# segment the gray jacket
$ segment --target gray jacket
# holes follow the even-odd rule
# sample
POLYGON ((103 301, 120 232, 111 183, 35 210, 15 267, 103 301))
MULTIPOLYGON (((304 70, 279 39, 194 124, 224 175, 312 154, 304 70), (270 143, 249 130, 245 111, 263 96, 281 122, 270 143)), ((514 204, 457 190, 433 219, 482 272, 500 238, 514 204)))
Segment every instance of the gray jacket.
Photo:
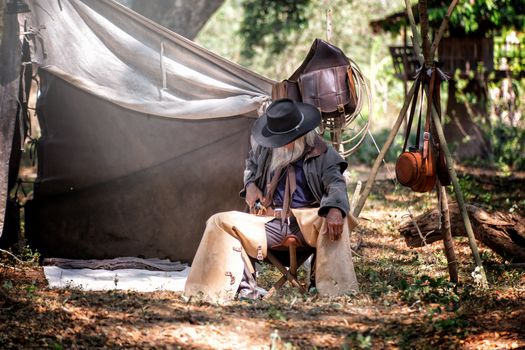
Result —
MULTIPOLYGON (((346 161, 330 146, 329 146, 318 136, 314 146, 308 149, 304 159, 304 163, 303 168, 306 180, 312 193, 320 205, 319 216, 325 216, 332 207, 339 208, 345 217, 349 210, 349 204, 346 185, 344 178, 342 174, 348 165, 346 161)), ((244 173, 244 189, 240 192, 241 197, 245 197, 246 193, 246 187, 249 183, 254 182, 260 190, 265 191, 268 180, 270 161, 271 149, 259 146, 249 152, 244 173)))

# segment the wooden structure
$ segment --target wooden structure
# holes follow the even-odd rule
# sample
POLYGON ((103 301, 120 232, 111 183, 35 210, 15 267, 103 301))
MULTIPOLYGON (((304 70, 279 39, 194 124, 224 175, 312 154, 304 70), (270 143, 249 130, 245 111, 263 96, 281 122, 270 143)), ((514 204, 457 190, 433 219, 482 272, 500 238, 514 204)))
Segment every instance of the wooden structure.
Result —
MULTIPOLYGON (((525 43, 515 42, 510 43, 500 38, 469 36, 450 36, 441 39, 436 57, 442 66, 443 71, 453 74, 459 68, 461 76, 477 70, 481 62, 485 73, 495 73, 495 78, 500 79, 508 76, 509 69, 518 66, 525 66, 525 43)), ((393 62, 396 77, 405 81, 414 79, 416 70, 419 64, 412 45, 407 39, 407 29, 404 24, 400 29, 403 37, 403 45, 389 47, 393 62)), ((406 20, 405 13, 396 13, 383 19, 371 22, 370 24, 375 32, 380 32, 383 28, 402 23, 406 20)), ((525 72, 512 72, 520 77, 525 76, 525 72)))
MULTIPOLYGON (((453 0, 449 6, 446 14, 432 43, 429 36, 429 22, 427 10, 427 0, 419 0, 418 3, 421 32, 417 28, 409 0, 405 0, 406 8, 413 35, 414 50, 420 66, 425 66, 425 70, 436 69, 433 62, 437 49, 445 31, 451 14, 459 0, 453 0)), ((487 281, 470 220, 454 166, 454 162, 445 137, 439 114, 434 103, 432 103, 431 110, 433 125, 446 160, 447 167, 451 180, 461 216, 475 263, 481 277, 481 283, 483 287, 487 286, 487 281)), ((392 144, 395 137, 408 110, 409 104, 416 90, 416 84, 413 84, 405 99, 404 104, 394 125, 373 165, 366 184, 354 211, 354 217, 359 215, 372 188, 377 173, 386 153, 392 144)), ((439 210, 443 213, 441 223, 443 227, 446 241, 451 243, 449 208, 445 188, 439 184, 438 191, 440 198, 440 206, 439 210)), ((445 244, 445 251, 449 264, 455 264, 455 255, 448 255, 449 250, 445 244)), ((457 283, 457 270, 454 274, 450 273, 451 280, 457 283)), ((429 87, 425 86, 425 95, 429 98, 429 87)))

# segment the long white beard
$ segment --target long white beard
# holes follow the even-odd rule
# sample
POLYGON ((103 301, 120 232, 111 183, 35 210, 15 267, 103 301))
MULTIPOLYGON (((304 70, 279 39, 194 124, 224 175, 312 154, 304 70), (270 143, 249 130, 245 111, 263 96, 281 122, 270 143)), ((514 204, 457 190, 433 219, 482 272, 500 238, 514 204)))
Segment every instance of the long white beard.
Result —
POLYGON ((303 154, 305 147, 304 137, 299 139, 295 141, 293 149, 289 149, 284 146, 272 150, 272 154, 270 167, 270 171, 272 172, 279 168, 284 167, 293 162, 299 159, 303 154))

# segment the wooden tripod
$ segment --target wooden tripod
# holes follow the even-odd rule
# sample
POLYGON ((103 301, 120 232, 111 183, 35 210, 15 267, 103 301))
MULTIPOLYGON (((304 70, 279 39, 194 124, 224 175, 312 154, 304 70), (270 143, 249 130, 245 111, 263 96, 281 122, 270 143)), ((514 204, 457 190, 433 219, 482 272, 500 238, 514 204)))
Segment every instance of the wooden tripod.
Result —
MULTIPOLYGON (((438 45, 447 27, 450 16, 459 0, 453 0, 450 5, 432 45, 429 40, 429 25, 426 0, 419 0, 419 6, 421 37, 417 29, 409 0, 405 0, 406 7, 413 34, 413 46, 419 61, 424 70, 431 68, 438 45)), ((468 237, 470 247, 477 267, 482 277, 482 285, 487 287, 487 282, 470 220, 467 211, 455 169, 454 164, 443 130, 439 116, 433 103, 432 106, 431 115, 442 148, 445 154, 449 173, 468 237)), ((355 217, 359 215, 371 190, 377 174, 379 167, 399 130, 408 109, 409 103, 415 92, 415 86, 413 84, 406 97, 398 117, 387 139, 373 165, 365 186, 354 211, 355 217)), ((438 184, 438 193, 441 198, 442 224, 445 229, 445 252, 449 261, 449 270, 452 281, 457 283, 457 267, 454 272, 450 269, 454 269, 455 257, 448 255, 453 253, 450 229, 450 220, 448 212, 448 201, 445 187, 438 184)), ((428 86, 425 93, 429 98, 428 86)))

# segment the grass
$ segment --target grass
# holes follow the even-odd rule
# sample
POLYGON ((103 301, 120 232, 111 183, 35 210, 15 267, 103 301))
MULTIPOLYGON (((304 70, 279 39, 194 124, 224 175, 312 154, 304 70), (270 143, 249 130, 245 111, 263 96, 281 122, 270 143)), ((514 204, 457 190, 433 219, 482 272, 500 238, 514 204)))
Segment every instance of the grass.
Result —
MULTIPOLYGON (((448 281, 447 263, 442 251, 442 243, 438 242, 423 248, 408 248, 396 230, 410 205, 416 215, 436 204, 433 195, 411 193, 400 188, 394 193, 390 182, 378 182, 363 214, 360 225, 352 236, 351 242, 355 252, 354 263, 361 291, 357 294, 325 299, 316 293, 301 294, 287 285, 269 301, 237 301, 227 306, 208 304, 200 301, 188 302, 178 293, 165 292, 141 293, 120 291, 90 292, 77 289, 51 290, 47 288, 41 269, 34 265, 17 265, 11 260, 4 259, 0 268, 0 284, 12 300, 0 300, 0 348, 115 348, 234 349, 380 349, 399 348, 403 349, 514 348, 525 346, 525 272, 508 264, 490 250, 480 245, 480 249, 490 287, 482 290, 475 285, 472 275, 474 266, 467 240, 459 237, 454 240, 459 263, 460 284, 454 285, 448 281)), ((274 268, 264 264, 258 279, 260 285, 268 289, 280 276, 274 268)), ((299 279, 306 281, 306 271, 302 270, 299 279)), ((472 191, 482 191, 474 186, 472 191)), ((26 260, 32 260, 29 252, 26 260)))

